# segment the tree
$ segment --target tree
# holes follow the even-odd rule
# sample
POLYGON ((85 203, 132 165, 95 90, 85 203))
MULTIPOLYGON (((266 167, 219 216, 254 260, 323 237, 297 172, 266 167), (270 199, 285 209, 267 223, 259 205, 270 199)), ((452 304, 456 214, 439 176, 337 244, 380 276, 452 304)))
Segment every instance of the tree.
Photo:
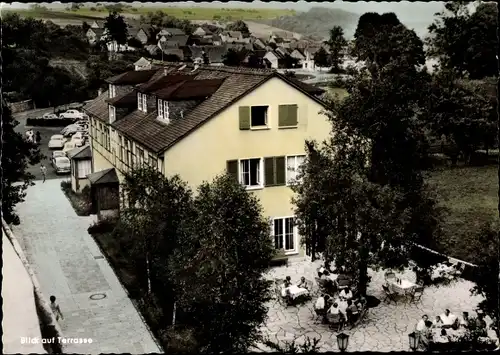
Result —
POLYGON ((108 43, 114 41, 119 45, 124 45, 127 43, 128 35, 128 27, 123 16, 119 15, 117 11, 110 13, 108 17, 106 17, 104 27, 106 34, 106 42, 108 43))
POLYGON ((442 67, 449 70, 453 69, 461 77, 467 74, 471 79, 480 79, 485 77, 498 75, 497 55, 498 47, 498 42, 496 33, 498 13, 497 4, 489 3, 480 3, 472 14, 468 11, 468 1, 446 2, 445 11, 437 14, 437 19, 429 27, 430 35, 427 40, 429 56, 438 58, 442 67))
POLYGON ((217 176, 211 183, 203 183, 198 189, 198 193, 194 200, 195 217, 191 221, 191 231, 178 250, 175 269, 179 271, 171 278, 176 282, 175 292, 178 296, 178 306, 188 315, 186 321, 193 330, 199 346, 198 352, 209 353, 246 352, 260 337, 259 327, 265 319, 267 312, 265 304, 270 298, 270 282, 262 279, 262 273, 267 270, 275 253, 271 240, 268 221, 262 215, 262 208, 254 195, 250 194, 236 181, 230 175, 217 176))
POLYGON ((335 72, 339 72, 340 65, 343 61, 343 55, 345 50, 347 46, 347 40, 345 39, 343 29, 339 26, 334 26, 330 31, 329 35, 330 35, 329 39, 326 43, 329 47, 330 52, 328 56, 329 63, 332 67, 335 72))
POLYGON ((2 168, 2 216, 8 224, 13 224, 18 225, 20 222, 19 216, 15 213, 15 208, 18 203, 23 202, 26 195, 26 189, 33 184, 34 176, 27 171, 29 165, 34 165, 39 163, 42 158, 38 145, 27 141, 21 134, 15 131, 15 127, 19 124, 12 116, 11 112, 4 100, 2 100, 1 110, 2 116, 2 135, 3 139, 2 168))
MULTIPOLYGON (((197 27, 188 20, 182 20, 166 14, 160 10, 155 12, 148 12, 145 16, 141 15, 140 20, 141 23, 151 25, 159 29, 164 28, 177 28, 181 29, 188 35, 192 34, 197 27)), ((156 32, 154 35, 156 36, 156 32)))
POLYGON ((249 29, 247 25, 244 21, 240 20, 238 20, 234 22, 227 25, 226 30, 229 31, 238 31, 242 33, 243 34, 248 34, 250 33, 249 29))
POLYGON ((326 51, 323 47, 320 47, 315 53, 313 58, 315 65, 321 68, 323 67, 327 67, 329 63, 328 57, 328 53, 326 51))
POLYGON ((360 18, 354 36, 354 45, 352 51, 353 56, 359 61, 368 61, 368 68, 372 74, 380 72, 385 65, 397 60, 402 64, 404 63, 408 68, 417 67, 425 64, 425 56, 422 42, 413 30, 409 30, 402 24, 394 13, 385 13, 381 15, 377 13, 365 13, 360 18))
POLYGON ((223 64, 226 66, 240 66, 240 65, 242 61, 241 54, 237 51, 231 48, 229 48, 222 58, 223 64))
MULTIPOLYGON (((129 248, 138 268, 144 270, 141 274, 146 275, 142 288, 149 294, 153 292, 163 295, 161 299, 165 301, 173 299, 171 282, 168 277, 169 273, 169 259, 173 254, 178 246, 181 239, 187 238, 186 234, 189 229, 186 223, 191 220, 192 212, 192 199, 191 192, 185 183, 177 176, 168 178, 153 168, 147 167, 139 169, 135 169, 125 177, 125 183, 123 187, 123 197, 127 203, 121 214, 122 228, 127 231, 121 235, 122 241, 130 243, 129 248)), ((172 310, 173 300, 168 306, 172 310)))
POLYGON ((82 5, 83 4, 76 3, 72 3, 71 6, 71 11, 76 11, 80 9, 82 5))

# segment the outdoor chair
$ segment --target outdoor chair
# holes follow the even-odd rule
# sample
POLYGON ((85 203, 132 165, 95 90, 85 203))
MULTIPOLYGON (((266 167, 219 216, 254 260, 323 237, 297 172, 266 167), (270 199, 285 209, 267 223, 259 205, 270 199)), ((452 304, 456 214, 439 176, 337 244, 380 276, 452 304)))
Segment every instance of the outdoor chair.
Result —
POLYGON ((314 319, 314 323, 317 324, 317 321, 320 320, 321 320, 322 323, 324 318, 325 318, 327 309, 325 308, 323 309, 314 309, 315 313, 314 319))
POLYGON ((388 301, 389 305, 392 300, 396 305, 397 303, 397 293, 393 292, 387 285, 382 285, 383 290, 385 294, 385 298, 384 301, 390 300, 388 301))
POLYGON ((329 313, 327 316, 328 321, 330 329, 334 329, 337 328, 337 332, 341 331, 343 326, 344 320, 341 314, 333 314, 329 313))
POLYGON ((414 302, 412 303, 419 302, 421 299, 424 291, 424 287, 422 286, 418 286, 417 288, 416 286, 411 294, 411 298, 410 302, 414 302))

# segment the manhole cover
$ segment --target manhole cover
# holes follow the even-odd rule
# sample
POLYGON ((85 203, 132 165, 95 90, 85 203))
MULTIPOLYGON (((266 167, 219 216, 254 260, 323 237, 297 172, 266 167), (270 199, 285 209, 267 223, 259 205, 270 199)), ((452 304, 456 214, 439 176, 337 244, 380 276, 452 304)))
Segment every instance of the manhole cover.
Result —
POLYGON ((106 294, 102 293, 95 293, 97 294, 92 294, 89 298, 93 300, 101 300, 107 297, 106 294))

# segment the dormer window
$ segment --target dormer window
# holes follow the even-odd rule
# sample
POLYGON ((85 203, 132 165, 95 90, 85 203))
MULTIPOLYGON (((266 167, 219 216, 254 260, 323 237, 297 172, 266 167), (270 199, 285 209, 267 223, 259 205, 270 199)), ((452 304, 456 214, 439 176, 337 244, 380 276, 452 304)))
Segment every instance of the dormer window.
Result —
POLYGON ((109 98, 114 98, 116 95, 116 86, 111 84, 109 84, 109 98))
POLYGON ((109 106, 109 119, 110 123, 113 123, 116 119, 116 108, 114 106, 110 105, 109 106))
POLYGON ((138 106, 138 110, 145 112, 147 112, 147 98, 145 94, 139 93, 138 94, 137 98, 138 106))
POLYGON ((164 120, 168 122, 169 120, 169 107, 168 102, 163 100, 159 99, 157 109, 158 107, 158 118, 164 120))

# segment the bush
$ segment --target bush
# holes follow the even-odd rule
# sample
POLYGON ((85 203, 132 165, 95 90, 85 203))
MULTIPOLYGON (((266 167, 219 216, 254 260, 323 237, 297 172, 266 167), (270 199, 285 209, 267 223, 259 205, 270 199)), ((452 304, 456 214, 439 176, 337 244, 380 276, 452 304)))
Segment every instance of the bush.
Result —
POLYGON ((89 234, 102 233, 109 233, 113 232, 117 223, 117 220, 113 218, 105 218, 89 226, 88 231, 89 234))
POLYGON ((66 196, 70 202, 75 212, 79 216, 89 216, 91 212, 91 206, 92 208, 90 197, 90 188, 83 189, 82 193, 76 193, 72 190, 71 185, 71 181, 67 180, 63 180, 60 185, 63 192, 66 196))
POLYGON ((94 7, 92 7, 91 6, 90 11, 96 11, 98 10, 94 7))
POLYGON ((73 119, 63 118, 65 119, 52 119, 32 118, 28 118, 26 124, 28 126, 50 127, 64 127, 69 125, 75 122, 73 119))

